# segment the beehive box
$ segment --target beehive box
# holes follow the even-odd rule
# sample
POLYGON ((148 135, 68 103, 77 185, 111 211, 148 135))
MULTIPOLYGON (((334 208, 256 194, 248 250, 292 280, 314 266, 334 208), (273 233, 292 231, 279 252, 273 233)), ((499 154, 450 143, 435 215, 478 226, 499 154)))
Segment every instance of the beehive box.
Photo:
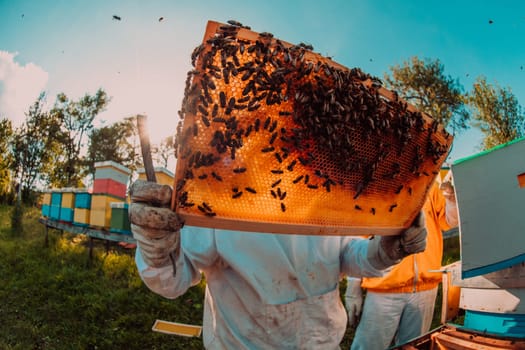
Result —
POLYGON ((103 179, 94 179, 93 192, 96 193, 103 193, 119 197, 126 197, 127 188, 127 184, 118 182, 118 181, 108 178, 103 179))
POLYGON ((111 220, 111 203, 122 203, 125 201, 123 198, 112 196, 105 194, 93 194, 92 197, 90 215, 90 219, 89 221, 91 226, 105 228, 110 228, 111 220))
POLYGON ((95 162, 95 179, 111 179, 120 183, 127 185, 131 171, 131 170, 127 168, 120 164, 113 161, 105 161, 101 162, 95 162))
POLYGON ((203 42, 191 55, 195 69, 189 72, 176 135, 177 151, 173 207, 188 225, 202 226, 249 231, 324 235, 395 234, 410 225, 422 206, 429 188, 448 153, 453 138, 439 124, 382 87, 380 81, 356 68, 349 69, 312 51, 308 45, 291 45, 275 38, 270 33, 257 33, 239 24, 223 24, 209 21, 203 42))
POLYGON ((459 226, 461 246, 462 272, 464 278, 477 276, 500 270, 525 261, 525 199, 525 138, 515 141, 455 162, 451 166, 455 187, 459 216, 459 226))
POLYGON ((74 209, 73 224, 78 226, 82 226, 84 227, 89 226, 90 222, 90 217, 91 213, 89 208, 82 208, 78 207, 74 209))
POLYGON ((111 210, 110 231, 130 235, 131 233, 128 210, 128 203, 110 203, 111 210))
POLYGON ((47 190, 43 192, 42 198, 42 202, 41 213, 43 217, 49 217, 50 213, 51 197, 51 191, 49 190, 47 190))
MULTIPOLYGON (((159 184, 173 186, 174 180, 174 175, 171 171, 164 167, 155 167, 154 170, 156 177, 156 182, 159 184)), ((139 170, 138 168, 138 179, 142 180, 146 180, 146 175, 145 170, 144 168, 140 168, 139 170)))
POLYGON ((49 216, 51 219, 58 220, 60 219, 60 212, 62 204, 62 193, 60 189, 55 189, 51 191, 51 202, 49 210, 49 216))
POLYGON ((86 191, 79 191, 75 196, 75 208, 90 209, 91 205, 91 193, 90 193, 86 191))

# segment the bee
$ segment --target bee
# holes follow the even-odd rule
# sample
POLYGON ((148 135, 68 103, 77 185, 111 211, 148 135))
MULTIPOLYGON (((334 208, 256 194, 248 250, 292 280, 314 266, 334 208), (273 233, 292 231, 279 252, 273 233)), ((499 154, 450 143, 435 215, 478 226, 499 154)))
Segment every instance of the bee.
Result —
POLYGON ((282 179, 280 179, 278 180, 273 183, 272 183, 271 187, 273 188, 275 187, 281 183, 282 179))
POLYGON ((356 204, 354 207, 355 209, 360 211, 363 209, 358 205, 356 204))
POLYGON ((304 175, 299 175, 298 177, 293 180, 294 185, 295 184, 299 182, 303 179, 304 175))
POLYGON ((269 141, 270 146, 272 144, 273 144, 278 135, 277 132, 274 132, 271 137, 269 141))
POLYGON ((201 115, 201 119, 203 123, 206 127, 209 127, 210 126, 210 122, 208 118, 204 115, 201 115))
POLYGON ((249 192, 254 194, 257 193, 256 190, 250 187, 245 187, 245 190, 249 192))
POLYGON ((234 168, 233 171, 235 173, 242 173, 246 172, 246 168, 244 167, 237 167, 239 168, 234 168))
POLYGON ((276 158, 279 163, 283 163, 281 162, 283 161, 281 156, 280 154, 276 152, 275 154, 274 152, 274 154, 276 158))
POLYGON ((212 173, 211 173, 214 178, 218 181, 222 181, 223 180, 221 176, 212 171, 212 173))
POLYGON ((282 170, 278 169, 274 169, 270 171, 274 174, 282 174, 285 172, 282 170))
POLYGON ((398 204, 392 204, 391 206, 390 204, 389 211, 390 212, 392 212, 395 207, 396 209, 397 205, 398 204))
POLYGON ((370 212, 373 214, 371 215, 375 215, 376 211, 374 207, 373 206, 370 210, 370 212))
POLYGON ((286 211, 286 207, 284 203, 280 202, 282 203, 280 204, 282 212, 285 212, 286 211))
POLYGON ((395 190, 395 194, 399 194, 403 188, 405 186, 401 185, 395 190))
POLYGON ((295 164, 296 166, 297 160, 293 160, 287 167, 287 170, 292 171, 293 171, 295 164))
POLYGON ((266 153, 274 151, 276 149, 272 146, 268 146, 270 147, 266 147, 261 150, 261 152, 266 153))
POLYGON ((223 108, 227 107, 226 106, 226 96, 224 92, 222 91, 219 93, 220 105, 223 108))
POLYGON ((242 191, 239 191, 235 192, 233 195, 232 193, 232 198, 235 199, 240 197, 243 193, 242 191))

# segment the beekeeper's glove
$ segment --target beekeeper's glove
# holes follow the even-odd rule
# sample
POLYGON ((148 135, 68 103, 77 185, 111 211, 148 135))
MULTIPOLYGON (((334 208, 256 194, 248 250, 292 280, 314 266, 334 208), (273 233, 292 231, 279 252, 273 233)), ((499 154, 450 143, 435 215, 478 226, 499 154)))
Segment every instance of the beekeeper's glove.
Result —
POLYGON ((348 315, 348 322, 349 326, 355 328, 359 321, 361 315, 363 302, 363 292, 361 286, 361 279, 357 278, 347 277, 347 287, 345 293, 345 307, 347 311, 348 315))
POLYGON ((171 264, 176 253, 178 253, 180 237, 179 230, 183 226, 177 214, 169 208, 171 202, 172 190, 170 186, 157 184, 153 182, 138 180, 131 185, 130 191, 131 203, 129 209, 129 215, 132 233, 137 242, 141 254, 144 261, 148 266, 159 268, 171 264))
POLYGON ((382 270, 398 263, 406 256, 424 251, 426 247, 426 242, 427 232, 425 226, 424 214, 420 212, 413 222, 411 226, 398 235, 386 236, 375 236, 370 240, 367 257, 371 264, 376 268, 382 270))

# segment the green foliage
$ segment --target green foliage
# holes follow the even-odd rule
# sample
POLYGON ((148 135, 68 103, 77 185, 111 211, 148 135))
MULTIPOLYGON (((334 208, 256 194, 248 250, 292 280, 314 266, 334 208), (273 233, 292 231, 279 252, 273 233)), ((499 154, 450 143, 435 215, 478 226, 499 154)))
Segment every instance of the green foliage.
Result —
POLYGON ((89 144, 87 158, 87 165, 89 173, 93 174, 95 170, 94 166, 95 162, 106 161, 110 160, 118 163, 126 167, 131 170, 137 170, 138 154, 138 145, 136 141, 138 132, 136 126, 136 117, 130 117, 109 126, 105 126, 94 130, 90 133, 89 144))
POLYGON ((22 199, 26 203, 30 203, 32 190, 37 181, 45 182, 45 170, 50 168, 57 147, 54 146, 56 130, 58 130, 58 124, 49 113, 44 111, 43 108, 45 101, 45 94, 41 93, 38 98, 30 108, 26 115, 26 119, 22 125, 16 129, 12 138, 11 150, 13 157, 11 168, 21 186, 22 199))
POLYGON ((0 203, 6 204, 11 203, 14 198, 14 195, 11 182, 11 174, 10 170, 13 160, 10 145, 12 141, 13 130, 11 120, 4 118, 0 120, 0 203))
POLYGON ((203 283, 190 289, 185 295, 175 300, 164 299, 148 290, 141 281, 134 264, 134 250, 125 250, 114 244, 107 253, 103 242, 95 241, 92 260, 89 259, 88 241, 85 236, 65 233, 49 229, 49 246, 44 246, 45 226, 38 222, 39 212, 33 208, 25 208, 23 219, 25 229, 16 235, 12 234, 9 223, 12 207, 0 206, 0 274, 2 278, 0 289, 0 349, 185 349, 202 349, 202 338, 188 338, 154 332, 150 329, 156 319, 200 325, 202 320, 203 283))
POLYGON ((53 108, 50 112, 60 123, 61 128, 56 135, 58 142, 62 145, 61 152, 55 160, 54 168, 50 170, 50 181, 53 186, 60 187, 79 187, 84 174, 81 153, 85 145, 86 139, 93 128, 93 120, 106 107, 110 100, 105 91, 100 89, 92 96, 87 94, 77 101, 70 100, 65 94, 61 93, 57 95, 57 99, 53 108))
POLYGON ((462 130, 467 128, 467 123, 470 117, 466 105, 465 94, 464 96, 463 89, 458 80, 444 74, 444 66, 438 59, 434 60, 420 60, 417 56, 413 56, 410 61, 406 61, 401 65, 397 65, 390 67, 392 78, 385 73, 385 81, 388 87, 396 91, 401 98, 414 105, 419 110, 428 114, 444 126, 448 126, 453 132, 462 130))
POLYGON ((484 135, 482 148, 486 150, 511 141, 518 138, 525 136, 525 116, 518 101, 509 88, 502 88, 497 85, 492 85, 487 83, 485 77, 479 77, 474 84, 472 91, 469 96, 469 101, 474 111, 473 117, 474 121, 474 125, 480 129, 484 135))

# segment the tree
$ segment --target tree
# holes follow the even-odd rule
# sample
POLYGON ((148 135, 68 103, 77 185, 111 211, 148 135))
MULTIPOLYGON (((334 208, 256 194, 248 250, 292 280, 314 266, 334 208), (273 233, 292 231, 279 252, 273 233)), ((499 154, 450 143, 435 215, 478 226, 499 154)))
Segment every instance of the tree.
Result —
POLYGON ((56 143, 55 135, 59 129, 59 124, 49 113, 43 110, 45 99, 45 93, 41 93, 37 99, 26 114, 26 119, 22 125, 16 129, 13 135, 11 147, 13 156, 13 160, 11 168, 16 177, 22 198, 26 202, 32 200, 31 195, 36 181, 41 180, 45 182, 45 174, 51 167, 51 162, 54 158, 57 150, 61 148, 56 143))
POLYGON ((155 145, 153 148, 154 159, 162 166, 165 168, 167 168, 170 158, 175 157, 175 140, 174 136, 169 136, 164 138, 159 145, 155 145))
POLYGON ((489 149, 493 147, 516 139, 525 136, 525 116, 518 101, 509 88, 502 88, 497 85, 492 85, 487 83, 485 77, 478 77, 469 96, 469 102, 474 111, 473 113, 474 125, 480 129, 484 135, 482 143, 483 149, 489 149))
POLYGON ((90 136, 87 159, 87 165, 89 169, 89 173, 94 174, 95 169, 93 165, 97 162, 110 160, 118 163, 132 170, 136 170, 138 157, 137 148, 137 134, 135 117, 130 117, 109 126, 105 126, 94 130, 90 133, 90 136))
POLYGON ((104 110, 110 100, 106 93, 100 88, 93 96, 87 94, 77 101, 72 101, 63 93, 58 94, 54 108, 51 110, 51 114, 57 117, 61 122, 61 129, 58 135, 63 146, 63 152, 56 160, 56 165, 51 175, 51 181, 55 186, 62 187, 76 187, 80 185, 81 180, 85 174, 85 166, 82 162, 82 157, 81 152, 84 148, 89 133, 93 128, 93 120, 100 112, 104 110))
POLYGON ((438 60, 421 60, 415 56, 408 61, 404 61, 403 65, 396 65, 390 68, 392 74, 392 78, 385 73, 385 81, 388 87, 397 92, 401 98, 412 104, 419 110, 428 114, 444 126, 448 126, 452 133, 462 130, 467 128, 470 116, 466 104, 466 96, 463 92, 463 88, 458 81, 444 74, 444 65, 438 60))
POLYGON ((0 203, 10 203, 13 199, 13 190, 11 184, 11 174, 10 170, 13 160, 12 153, 10 147, 12 141, 13 129, 11 121, 6 118, 0 119, 0 203))

